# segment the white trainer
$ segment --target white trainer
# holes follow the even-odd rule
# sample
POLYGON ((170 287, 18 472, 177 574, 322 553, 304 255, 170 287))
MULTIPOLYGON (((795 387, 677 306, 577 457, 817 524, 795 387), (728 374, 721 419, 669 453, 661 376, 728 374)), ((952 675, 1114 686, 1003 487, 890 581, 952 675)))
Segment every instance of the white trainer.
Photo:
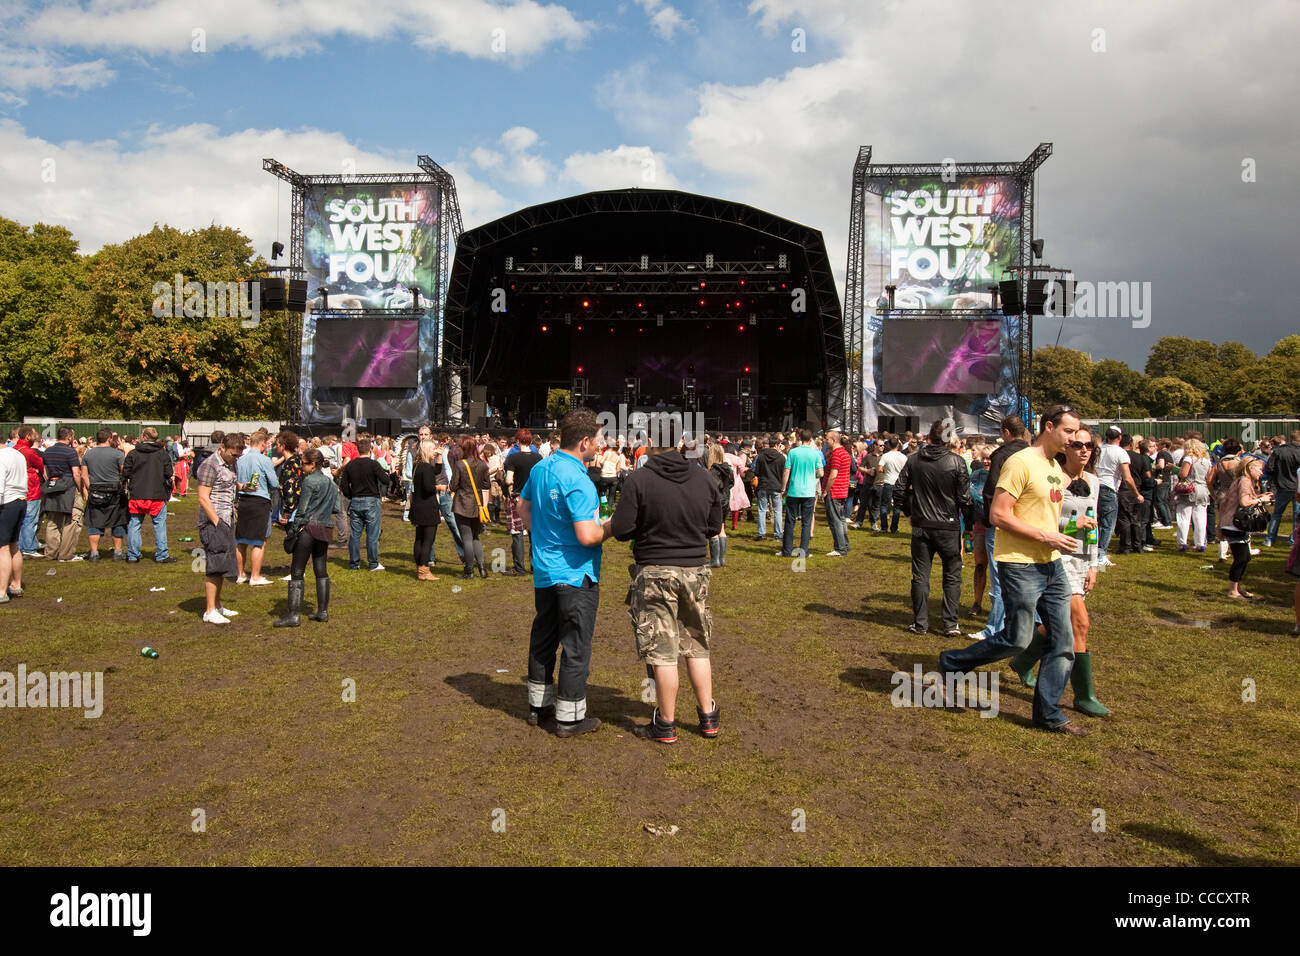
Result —
POLYGON ((229 624, 232 622, 220 613, 220 610, 209 612, 205 612, 202 619, 205 623, 216 624, 229 624))
POLYGON ((217 608, 220 614, 228 618, 237 616, 240 612, 224 608, 224 606, 217 608))

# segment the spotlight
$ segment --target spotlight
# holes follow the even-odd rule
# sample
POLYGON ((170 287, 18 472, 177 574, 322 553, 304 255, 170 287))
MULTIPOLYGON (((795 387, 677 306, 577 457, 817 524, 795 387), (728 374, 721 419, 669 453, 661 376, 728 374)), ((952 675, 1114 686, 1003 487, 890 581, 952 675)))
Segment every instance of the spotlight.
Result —
POLYGON ((590 306, 590 301, 588 300, 583 300, 582 303, 582 307, 585 308, 589 308, 590 306))
POLYGON ((543 324, 541 327, 541 331, 544 333, 548 332, 549 328, 548 325, 543 324))

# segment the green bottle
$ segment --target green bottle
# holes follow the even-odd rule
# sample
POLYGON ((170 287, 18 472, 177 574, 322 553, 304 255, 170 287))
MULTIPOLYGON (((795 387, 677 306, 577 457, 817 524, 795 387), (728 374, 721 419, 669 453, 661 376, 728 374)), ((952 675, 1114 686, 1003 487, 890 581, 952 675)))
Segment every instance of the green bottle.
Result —
POLYGON ((1086 531, 1086 540, 1087 544, 1090 548, 1096 546, 1098 542, 1098 533, 1095 520, 1095 509, 1089 506, 1086 510, 1086 516, 1094 519, 1093 526, 1086 531))
POLYGON ((600 497, 599 513, 601 518, 607 518, 611 516, 612 510, 606 495, 602 494, 600 497))
POLYGON ((1077 514, 1077 510, 1072 510, 1064 530, 1064 533, 1068 535, 1076 535, 1079 529, 1078 528, 1076 518, 1077 514))

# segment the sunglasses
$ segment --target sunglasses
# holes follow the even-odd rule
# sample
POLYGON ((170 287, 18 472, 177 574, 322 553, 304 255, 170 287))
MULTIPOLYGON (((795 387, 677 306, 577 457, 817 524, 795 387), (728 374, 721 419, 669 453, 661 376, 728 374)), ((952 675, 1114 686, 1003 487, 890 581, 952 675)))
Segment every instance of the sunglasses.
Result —
POLYGON ((1087 449, 1091 449, 1091 444, 1087 442, 1077 441, 1067 442, 1067 447, 1076 450, 1087 449))

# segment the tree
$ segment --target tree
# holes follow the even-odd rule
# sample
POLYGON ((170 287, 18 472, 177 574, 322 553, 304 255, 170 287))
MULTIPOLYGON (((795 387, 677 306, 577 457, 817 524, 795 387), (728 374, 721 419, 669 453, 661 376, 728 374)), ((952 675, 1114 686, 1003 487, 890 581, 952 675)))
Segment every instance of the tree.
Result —
POLYGON ((1228 408, 1243 414, 1274 414, 1295 415, 1300 408, 1300 354, 1292 356, 1276 356, 1271 352, 1265 359, 1259 362, 1251 369, 1234 377, 1233 386, 1235 390, 1232 403, 1228 408))
POLYGON ((205 301, 201 318, 175 314, 187 303, 161 300, 154 285, 174 286, 178 274, 183 282, 232 282, 251 279, 262 263, 253 259, 250 239, 232 228, 214 226, 186 232, 157 224, 151 232, 102 249, 89 259, 86 280, 67 294, 49 320, 50 333, 70 367, 83 413, 129 417, 165 417, 174 422, 188 418, 272 417, 282 404, 285 361, 283 313, 264 313, 255 328, 243 328, 238 314, 214 317, 205 301))
POLYGON ((1057 346, 1047 346, 1034 351, 1031 378, 1034 404, 1044 408, 1063 403, 1072 405, 1087 415, 1097 414, 1100 410, 1095 409, 1090 394, 1092 364, 1087 355, 1076 350, 1057 346))
POLYGON ((1190 384, 1172 376, 1161 376, 1148 380, 1146 387, 1147 400, 1153 413, 1158 416, 1167 417, 1188 417, 1201 414, 1205 407, 1205 398, 1202 392, 1190 384))
POLYGON ((1134 409, 1147 403, 1146 386, 1148 380, 1140 373, 1135 371, 1123 362, 1113 359, 1103 359, 1093 366, 1089 391, 1090 397, 1108 413, 1120 407, 1134 409))
POLYGON ((17 418, 23 415, 64 415, 76 401, 69 368, 46 329, 47 317, 69 288, 84 278, 84 266, 71 233, 65 228, 38 223, 29 229, 11 220, 0 218, 0 344, 0 418, 17 418))
POLYGON ((1196 340, 1179 336, 1164 336, 1159 339, 1151 349, 1144 369, 1148 378, 1175 377, 1192 385, 1208 395, 1211 391, 1221 371, 1218 366, 1218 347, 1207 340, 1196 340))
POLYGON ((1275 344, 1269 355, 1270 357, 1283 358, 1293 358, 1300 357, 1300 334, 1292 334, 1281 339, 1275 344))

